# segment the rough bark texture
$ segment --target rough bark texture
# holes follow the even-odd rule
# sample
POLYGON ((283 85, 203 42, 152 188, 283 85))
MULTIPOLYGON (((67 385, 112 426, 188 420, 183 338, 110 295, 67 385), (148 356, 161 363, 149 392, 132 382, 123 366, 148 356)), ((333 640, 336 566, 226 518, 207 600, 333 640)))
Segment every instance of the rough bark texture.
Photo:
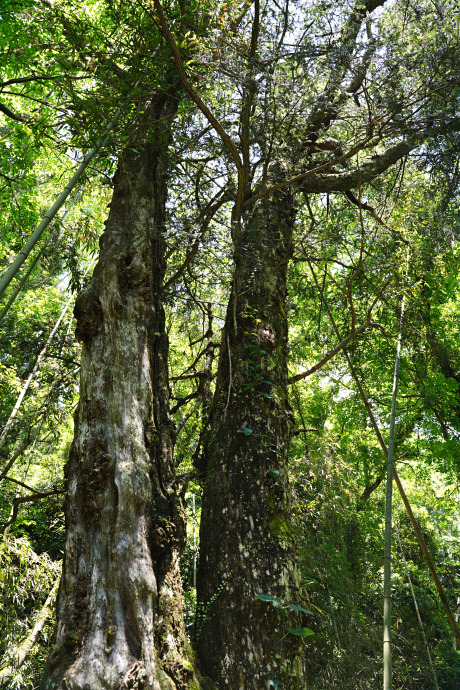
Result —
POLYGON ((175 483, 172 454, 173 434, 168 411, 168 341, 165 333, 162 294, 164 271, 164 220, 167 185, 167 146, 170 122, 177 105, 175 99, 163 97, 150 104, 153 124, 161 122, 151 136, 156 145, 136 141, 121 158, 114 180, 115 187, 105 231, 100 240, 101 252, 90 286, 79 297, 76 304, 77 334, 83 345, 79 404, 75 416, 75 435, 66 469, 68 495, 65 506, 67 533, 62 579, 58 598, 55 648, 49 659, 41 687, 47 690, 112 690, 126 688, 148 690, 198 688, 183 628, 179 556, 185 540, 184 510, 175 483))
POLYGON ((235 233, 235 268, 232 294, 223 331, 217 384, 205 450, 206 465, 200 539, 201 556, 198 577, 198 610, 196 634, 201 670, 216 682, 219 688, 233 690, 264 690, 277 684, 285 690, 304 688, 303 657, 305 652, 301 639, 287 631, 287 626, 299 628, 307 623, 302 614, 283 607, 289 604, 304 605, 300 588, 300 577, 295 555, 295 540, 290 522, 291 494, 288 477, 288 454, 292 416, 288 400, 286 357, 287 335, 286 304, 286 271, 291 249, 291 240, 295 211, 290 189, 285 189, 257 204, 235 233), (282 606, 254 598, 261 593, 279 599, 282 606))

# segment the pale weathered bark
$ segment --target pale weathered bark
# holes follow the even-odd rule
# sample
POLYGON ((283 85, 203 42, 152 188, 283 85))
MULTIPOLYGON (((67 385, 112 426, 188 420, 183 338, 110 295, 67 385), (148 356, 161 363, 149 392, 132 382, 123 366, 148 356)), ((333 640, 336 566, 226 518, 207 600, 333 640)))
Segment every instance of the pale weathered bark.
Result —
POLYGON ((278 687, 292 690, 305 687, 303 640, 287 631, 287 626, 298 628, 308 623, 305 614, 293 611, 288 605, 304 606, 295 551, 295 540, 291 524, 291 490, 288 477, 288 454, 292 416, 288 400, 286 356, 287 339, 286 296, 286 277, 295 212, 291 191, 286 189, 258 203, 235 232, 235 263, 233 287, 223 332, 216 392, 204 452, 205 476, 200 541, 200 561, 198 577, 198 609, 196 636, 202 671, 216 682, 219 688, 257 690, 278 687), (282 606, 256 598, 260 594, 276 598, 282 606))
POLYGON ((167 186, 167 146, 170 124, 178 103, 173 97, 159 96, 150 106, 152 126, 149 137, 153 144, 135 140, 121 158, 114 180, 115 186, 108 220, 100 244, 100 257, 89 288, 80 295, 76 303, 77 337, 83 342, 80 399, 75 418, 75 434, 66 471, 67 490, 66 511, 67 536, 61 585, 58 598, 55 644, 41 686, 47 690, 113 690, 123 688, 150 690, 200 688, 193 668, 183 626, 179 558, 185 539, 184 511, 176 486, 172 459, 173 433, 168 411, 168 342, 164 327, 162 288, 164 273, 164 223, 167 186))

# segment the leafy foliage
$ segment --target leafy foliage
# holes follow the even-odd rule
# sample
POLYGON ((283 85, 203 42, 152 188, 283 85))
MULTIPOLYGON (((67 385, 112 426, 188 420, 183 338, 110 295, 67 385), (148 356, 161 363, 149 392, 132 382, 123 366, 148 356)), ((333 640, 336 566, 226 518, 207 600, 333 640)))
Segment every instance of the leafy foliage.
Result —
MULTIPOLYGON (((1 647, 2 667, 8 667, 14 660, 14 653, 19 644, 32 626, 52 587, 60 572, 60 565, 44 553, 38 556, 26 538, 7 537, 0 545, 0 623, 2 631, 1 647)), ((39 641, 28 656, 25 663, 8 681, 9 687, 29 689, 36 687, 49 649, 52 631, 52 621, 48 621, 39 641)))

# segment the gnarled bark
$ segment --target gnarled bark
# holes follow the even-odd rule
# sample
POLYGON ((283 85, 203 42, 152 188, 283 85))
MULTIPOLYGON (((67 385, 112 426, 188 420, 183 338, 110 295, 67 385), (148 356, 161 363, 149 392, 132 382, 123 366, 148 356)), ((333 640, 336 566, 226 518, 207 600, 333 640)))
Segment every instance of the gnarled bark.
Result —
POLYGON ((55 643, 41 686, 47 690, 113 690, 123 688, 150 690, 198 688, 183 627, 179 556, 185 540, 184 510, 175 483, 172 455, 173 433, 168 411, 168 340, 165 332, 162 293, 165 264, 163 231, 167 185, 167 147, 170 123, 177 107, 177 100, 163 95, 150 104, 154 144, 138 141, 122 155, 114 180, 115 186, 107 226, 100 240, 101 252, 90 286, 76 302, 77 336, 83 342, 80 399, 75 418, 75 435, 66 469, 68 495, 65 506, 67 533, 62 579, 58 598, 55 643))
POLYGON ((285 189, 262 201, 245 217, 241 228, 235 232, 234 280, 222 338, 218 378, 204 454, 206 463, 200 541, 200 562, 198 576, 198 610, 196 633, 201 670, 216 682, 219 688, 259 690, 277 686, 291 690, 306 687, 303 672, 303 644, 300 638, 288 632, 286 627, 298 628, 305 625, 304 614, 291 610, 288 605, 303 605, 291 518, 291 492, 288 476, 288 454, 292 416, 288 400, 286 354, 287 341, 286 296, 286 273, 290 252, 295 211, 291 190, 285 189), (256 598, 259 594, 272 596, 282 605, 256 598))

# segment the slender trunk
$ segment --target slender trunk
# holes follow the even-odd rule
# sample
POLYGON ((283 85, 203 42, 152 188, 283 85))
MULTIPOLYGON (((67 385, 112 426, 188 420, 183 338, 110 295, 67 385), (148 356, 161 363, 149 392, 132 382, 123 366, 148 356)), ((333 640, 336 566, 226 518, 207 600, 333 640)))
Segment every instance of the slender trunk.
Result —
POLYGON ((39 369, 41 362, 45 355, 74 297, 71 297, 67 302, 64 307, 45 344, 38 356, 33 368, 18 397, 14 407, 10 414, 8 419, 0 434, 0 448, 2 447, 9 431, 14 422, 26 394, 39 369))
POLYGON ((286 273, 290 252, 295 210, 291 193, 288 188, 250 212, 235 235, 234 280, 222 338, 216 390, 204 454, 206 463, 200 538, 200 561, 198 575, 198 610, 196 632, 199 656, 203 672, 223 688, 260 690, 279 686, 290 690, 306 687, 302 679, 304 650, 301 638, 287 631, 287 626, 298 628, 306 622, 286 605, 302 605, 299 572, 296 559, 295 540, 291 524, 291 490, 288 477, 288 456, 292 415, 288 400, 286 354, 287 343, 286 294, 286 273), (259 594, 268 595, 281 602, 281 606, 256 598, 259 594))
MULTIPOLYGON (((460 648, 460 633, 454 616, 452 612, 446 595, 436 571, 435 567, 428 550, 419 526, 406 495, 397 471, 393 466, 393 476, 412 525, 421 549, 426 561, 439 595, 458 648, 460 648)), ((357 386, 360 395, 381 447, 385 456, 388 457, 388 449, 384 441, 375 417, 366 394, 346 349, 343 351, 353 378, 357 386)), ((338 338, 341 340, 340 334, 328 304, 323 295, 323 301, 334 329, 338 338)), ((319 291, 319 283, 311 263, 308 263, 316 285, 319 291)))
POLYGON ((50 655, 42 684, 45 690, 118 690, 125 687, 151 690, 198 687, 191 663, 183 626, 179 556, 185 541, 184 511, 175 483, 172 455, 173 433, 168 412, 168 341, 164 325, 162 287, 165 267, 163 230, 167 187, 167 149, 170 122, 177 107, 177 100, 163 95, 151 103, 154 144, 138 142, 126 150, 119 163, 109 217, 100 243, 101 253, 89 288, 80 295, 76 303, 77 337, 83 342, 80 399, 75 418, 75 433, 66 472, 68 494, 65 507, 67 534, 62 578, 57 605, 57 621, 54 652, 50 655))
POLYGON ((392 498, 394 463, 394 449, 397 397, 399 382, 399 371, 400 363, 405 300, 403 295, 394 373, 389 438, 387 460, 387 473, 385 517, 384 573, 383 612, 383 690, 391 690, 392 684, 392 661, 391 598, 391 562, 392 540, 392 498))

